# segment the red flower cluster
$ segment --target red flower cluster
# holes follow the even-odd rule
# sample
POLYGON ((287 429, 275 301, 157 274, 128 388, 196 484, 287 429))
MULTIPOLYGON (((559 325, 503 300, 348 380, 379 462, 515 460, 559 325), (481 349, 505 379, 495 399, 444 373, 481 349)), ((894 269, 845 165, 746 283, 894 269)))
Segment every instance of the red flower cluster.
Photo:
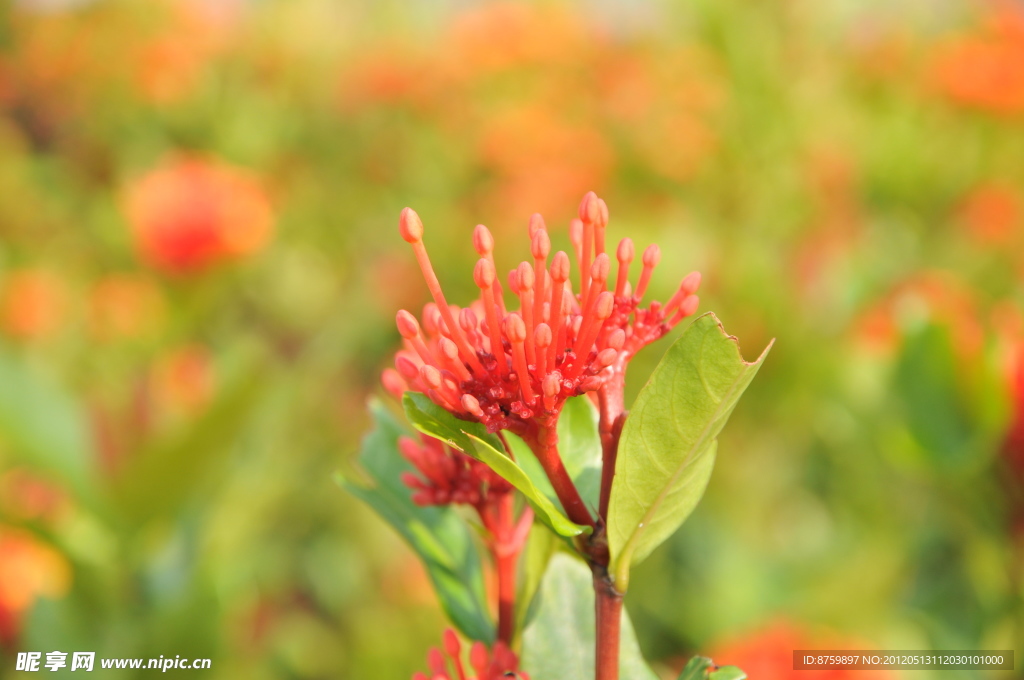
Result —
POLYGON ((419 671, 412 676, 412 680, 503 680, 512 677, 522 680, 529 680, 529 675, 518 671, 518 658, 504 643, 498 642, 490 653, 482 642, 475 642, 470 649, 469 659, 471 668, 477 675, 469 676, 462 658, 462 646, 453 630, 447 629, 444 634, 444 650, 432 648, 428 654, 428 665, 431 672, 429 676, 419 671))
POLYGON ((421 435, 419 442, 409 437, 400 438, 398 444, 401 454, 421 472, 422 478, 411 472, 404 473, 401 480, 414 491, 412 500, 419 505, 467 504, 475 508, 483 515, 485 507, 496 506, 502 495, 510 493, 513 487, 485 464, 447 446, 437 439, 421 435))
POLYGON ((520 310, 511 312, 505 306, 504 289, 495 272, 493 239, 487 228, 479 224, 474 233, 473 243, 480 257, 473 273, 481 297, 465 309, 448 304, 423 244, 423 224, 413 209, 402 210, 399 233, 411 244, 435 303, 425 306, 421 325, 409 311, 399 311, 396 321, 406 347, 396 355, 396 371, 385 372, 384 385, 395 395, 409 389, 425 392, 436 404, 464 419, 480 421, 492 432, 505 429, 525 437, 533 433, 535 422, 555 419, 567 398, 599 390, 608 379, 624 372, 627 360, 642 347, 659 338, 697 309, 700 273, 686 275, 674 296, 664 305, 654 301, 646 308, 639 307, 661 253, 655 244, 642 253, 642 270, 635 290, 629 282, 629 269, 635 255, 632 240, 623 238, 616 249, 617 273, 613 279, 611 258, 604 247, 608 213, 605 203, 591 192, 585 196, 569 229, 580 274, 576 293, 570 280, 570 256, 560 251, 551 256, 551 243, 541 215, 532 216, 529 227, 532 261, 524 261, 508 275, 507 286, 519 300, 520 310))

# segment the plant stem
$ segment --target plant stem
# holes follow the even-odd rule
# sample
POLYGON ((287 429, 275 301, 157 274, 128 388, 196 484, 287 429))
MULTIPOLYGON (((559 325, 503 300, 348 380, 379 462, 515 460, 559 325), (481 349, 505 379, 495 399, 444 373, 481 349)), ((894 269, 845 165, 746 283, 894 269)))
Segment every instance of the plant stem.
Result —
POLYGON ((599 517, 606 522, 612 484, 614 477, 618 446, 625 418, 624 401, 624 373, 617 365, 598 393, 599 403, 599 432, 602 445, 602 469, 599 508, 599 517))
POLYGON ((498 619, 497 636, 499 641, 511 646, 514 631, 515 617, 514 608, 515 604, 517 563, 521 545, 516 545, 515 537, 514 500, 511 493, 504 495, 497 508, 497 532, 493 539, 492 550, 495 562, 498 597, 498 619))
POLYGON ((549 479, 569 519, 577 524, 596 527, 596 523, 591 515, 570 476, 564 466, 557 448, 557 433, 553 423, 550 427, 545 425, 539 426, 533 436, 527 440, 549 479))
POLYGON ((596 627, 595 663, 595 680, 619 680, 619 659, 620 635, 623 595, 616 591, 605 567, 593 565, 594 578, 596 627))

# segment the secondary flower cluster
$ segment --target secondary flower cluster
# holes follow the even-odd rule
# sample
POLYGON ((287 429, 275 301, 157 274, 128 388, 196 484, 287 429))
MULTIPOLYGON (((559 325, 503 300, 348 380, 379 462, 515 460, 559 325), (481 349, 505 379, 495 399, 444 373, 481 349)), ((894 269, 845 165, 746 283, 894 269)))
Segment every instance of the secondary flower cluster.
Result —
POLYGON ((476 508, 482 514, 485 508, 495 506, 502 495, 510 493, 513 487, 485 464, 459 451, 451 449, 435 438, 421 435, 419 442, 411 437, 400 437, 398 444, 401 454, 418 469, 422 477, 410 472, 402 474, 402 482, 414 491, 412 500, 419 505, 467 504, 476 508))
POLYGON ((606 250, 607 205, 591 191, 580 203, 579 218, 570 222, 570 236, 579 273, 574 291, 570 256, 562 250, 551 255, 551 242, 541 215, 533 214, 529 226, 531 261, 524 261, 508 275, 506 285, 519 302, 519 309, 513 312, 505 306, 505 289, 495 270, 493 237, 484 225, 477 226, 472 239, 479 257, 473 277, 481 297, 463 309, 447 302, 424 246, 422 221, 410 207, 402 211, 399 227, 402 237, 411 245, 435 302, 427 304, 420 320, 406 310, 399 311, 396 322, 406 348, 396 354, 395 368, 384 372, 385 387, 396 396, 409 389, 426 393, 435 403, 464 419, 481 422, 492 432, 506 429, 521 435, 530 431, 532 419, 556 417, 567 398, 599 390, 607 378, 643 346, 665 335, 672 327, 697 310, 700 273, 688 274, 668 302, 640 306, 661 252, 655 244, 648 247, 641 256, 642 271, 634 289, 628 275, 636 253, 631 238, 622 239, 614 253, 618 271, 612 272, 612 257, 606 250))
POLYGON ((414 674, 411 680, 501 680, 512 677, 522 680, 529 680, 529 676, 522 672, 517 672, 518 658, 503 642, 497 642, 490 654, 482 642, 475 642, 470 649, 470 666, 477 675, 469 676, 462 658, 462 646, 454 630, 448 629, 444 632, 444 650, 432 648, 428 654, 428 665, 431 672, 429 676, 421 672, 414 674))

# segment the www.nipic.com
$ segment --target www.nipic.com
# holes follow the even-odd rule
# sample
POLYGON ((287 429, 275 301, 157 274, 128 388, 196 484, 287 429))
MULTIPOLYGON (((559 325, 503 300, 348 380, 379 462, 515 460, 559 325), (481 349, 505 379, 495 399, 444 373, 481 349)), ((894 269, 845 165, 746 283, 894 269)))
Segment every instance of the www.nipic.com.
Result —
MULTIPOLYGON (((40 652, 18 652, 15 671, 37 672, 45 669, 52 672, 66 668, 72 671, 93 671, 96 666, 96 652, 75 652, 71 653, 56 651, 44 654, 40 652)), ((146 659, 134 658, 99 658, 99 667, 103 669, 153 669, 165 672, 172 669, 200 670, 211 668, 211 660, 199 658, 195 659, 176 657, 163 657, 146 659)))

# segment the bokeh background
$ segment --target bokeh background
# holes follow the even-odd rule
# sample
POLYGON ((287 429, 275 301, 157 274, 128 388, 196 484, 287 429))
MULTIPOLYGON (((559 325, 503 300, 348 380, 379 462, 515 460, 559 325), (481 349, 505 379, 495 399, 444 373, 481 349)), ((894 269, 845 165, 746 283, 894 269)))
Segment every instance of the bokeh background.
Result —
MULTIPOLYGON (((210 656, 215 678, 404 678, 420 668, 444 623, 415 556, 384 524, 331 481, 368 427, 365 405, 398 342, 393 313, 429 299, 395 226, 402 206, 414 206, 427 224, 427 241, 451 300, 473 296, 471 230, 480 221, 496 232, 498 262, 510 269, 528 254, 527 218, 543 212, 558 248, 569 247, 565 226, 585 190, 597 190, 611 207, 610 237, 660 243, 664 257, 651 290, 663 300, 691 268, 703 271, 702 310, 714 310, 752 358, 775 336, 776 347, 726 430, 708 496, 680 533, 636 572, 627 602, 646 654, 667 674, 695 651, 745 666, 755 680, 790 677, 789 649, 838 643, 890 649, 1023 648, 1024 613, 1024 4, 1010 1, 692 0, 685 2, 472 2, 289 0, 3 0, 0 17, 0 677, 12 677, 16 651, 93 650, 100 656, 210 656)), ((668 344, 663 340, 633 364, 633 395, 668 344)), ((996 675, 915 672, 914 677, 982 678, 996 675)))

